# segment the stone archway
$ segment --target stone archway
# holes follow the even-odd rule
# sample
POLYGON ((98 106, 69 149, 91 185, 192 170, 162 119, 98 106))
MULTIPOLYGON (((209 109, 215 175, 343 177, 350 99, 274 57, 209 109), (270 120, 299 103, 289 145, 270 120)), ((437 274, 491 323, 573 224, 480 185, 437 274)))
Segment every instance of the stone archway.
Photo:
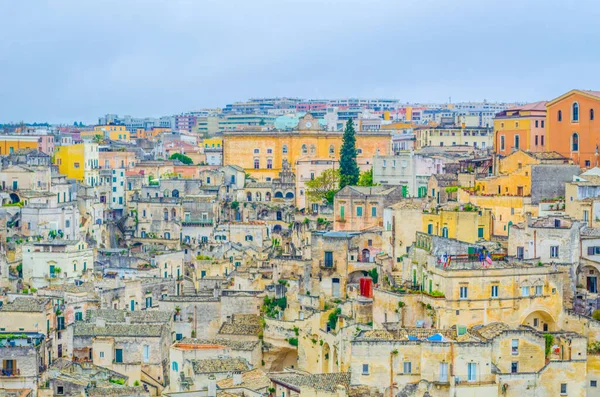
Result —
POLYGON ((331 356, 332 354, 330 346, 327 342, 325 342, 322 347, 321 358, 322 362, 321 365, 322 369, 321 373, 327 373, 331 372, 330 367, 330 363, 332 358, 331 356))
POLYGON ((521 323, 522 324, 533 328, 540 332, 552 332, 557 330, 556 321, 552 315, 547 311, 542 309, 538 309, 531 312, 525 316, 521 323))
POLYGON ((577 284, 581 285, 585 289, 590 293, 598 293, 600 290, 600 267, 594 263, 588 262, 579 266, 577 277, 577 284))

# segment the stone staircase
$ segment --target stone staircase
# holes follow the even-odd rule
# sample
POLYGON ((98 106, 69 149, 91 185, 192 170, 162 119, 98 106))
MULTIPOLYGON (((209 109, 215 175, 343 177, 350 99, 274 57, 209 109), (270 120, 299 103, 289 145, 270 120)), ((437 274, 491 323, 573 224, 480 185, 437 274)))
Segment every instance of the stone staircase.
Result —
POLYGON ((182 294, 185 295, 196 295, 196 291, 195 286, 193 281, 190 277, 186 277, 183 279, 182 286, 182 294))

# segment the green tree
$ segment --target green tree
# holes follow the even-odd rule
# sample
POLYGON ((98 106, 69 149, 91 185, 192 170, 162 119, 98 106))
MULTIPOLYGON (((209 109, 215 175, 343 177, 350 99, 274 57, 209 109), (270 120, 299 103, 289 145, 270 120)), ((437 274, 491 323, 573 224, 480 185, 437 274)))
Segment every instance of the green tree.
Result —
POLYGON ((340 152, 340 181, 339 185, 340 189, 348 185, 352 186, 357 185, 359 178, 360 171, 356 161, 357 154, 356 147, 356 139, 354 127, 352 119, 348 119, 344 132, 343 141, 340 152))
POLYGON ((184 164, 187 165, 191 165, 193 164, 193 160, 189 157, 183 154, 177 153, 173 153, 169 158, 169 159, 174 160, 178 160, 184 164))
POLYGON ((371 186, 375 186, 379 185, 375 183, 373 181, 373 168, 370 169, 370 170, 362 172, 359 177, 358 184, 360 186, 367 186, 367 187, 371 186))
POLYGON ((327 169, 317 177, 305 183, 306 187, 306 195, 310 202, 319 203, 325 200, 329 203, 333 203, 333 198, 338 189, 340 177, 339 171, 334 169, 327 169))

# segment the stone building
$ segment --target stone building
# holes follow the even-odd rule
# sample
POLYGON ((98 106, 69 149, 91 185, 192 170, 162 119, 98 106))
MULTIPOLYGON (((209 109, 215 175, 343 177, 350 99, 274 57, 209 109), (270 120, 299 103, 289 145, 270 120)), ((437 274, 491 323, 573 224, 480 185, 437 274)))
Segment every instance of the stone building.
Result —
MULTIPOLYGON (((343 133, 342 131, 323 131, 317 120, 309 113, 300 119, 297 128, 293 131, 278 131, 266 128, 262 130, 224 131, 223 136, 223 165, 233 164, 241 166, 246 172, 250 173, 260 181, 269 181, 276 177, 281 170, 285 160, 289 163, 294 172, 297 160, 306 158, 315 159, 338 159, 343 133)), ((372 157, 378 154, 388 154, 391 146, 391 136, 389 131, 356 131, 357 162, 372 162, 372 157)))
POLYGON ((73 356, 86 358, 95 365, 126 375, 131 383, 137 381, 146 386, 155 394, 159 394, 169 383, 168 357, 171 341, 171 324, 173 317, 172 312, 156 311, 130 312, 110 310, 89 311, 88 321, 76 322, 71 328, 73 356))
POLYGON ((355 284, 359 283, 360 278, 364 277, 365 273, 378 267, 376 260, 377 255, 382 251, 383 242, 381 229, 375 229, 371 231, 357 232, 312 232, 311 256, 312 266, 310 292, 336 298, 346 296, 348 284, 355 284))
POLYGON ((552 349, 544 350, 545 338, 543 334, 526 327, 513 328, 502 323, 491 323, 483 326, 460 330, 414 329, 401 329, 394 331, 379 330, 363 332, 352 341, 351 386, 368 386, 388 395, 392 389, 394 395, 413 396, 443 396, 454 395, 509 396, 535 395, 548 396, 565 395, 586 396, 586 338, 574 333, 551 333, 552 349))
POLYGON ((406 196, 400 186, 392 187, 377 186, 373 187, 347 186, 337 192, 334 198, 334 231, 361 231, 376 226, 383 226, 383 209, 401 200, 406 196))

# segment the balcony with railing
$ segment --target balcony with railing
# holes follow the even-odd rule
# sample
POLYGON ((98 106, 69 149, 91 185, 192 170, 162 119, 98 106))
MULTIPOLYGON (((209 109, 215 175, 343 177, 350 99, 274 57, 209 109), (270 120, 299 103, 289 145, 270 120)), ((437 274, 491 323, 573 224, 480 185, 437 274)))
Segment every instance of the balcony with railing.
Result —
POLYGON ((0 371, 0 377, 10 377, 21 376, 21 372, 19 368, 2 368, 0 371))
POLYGON ((337 260, 319 260, 319 267, 322 269, 336 269, 337 264, 337 260))
POLYGON ((198 219, 188 218, 182 221, 182 226, 194 226, 209 227, 213 225, 213 219, 198 219))

